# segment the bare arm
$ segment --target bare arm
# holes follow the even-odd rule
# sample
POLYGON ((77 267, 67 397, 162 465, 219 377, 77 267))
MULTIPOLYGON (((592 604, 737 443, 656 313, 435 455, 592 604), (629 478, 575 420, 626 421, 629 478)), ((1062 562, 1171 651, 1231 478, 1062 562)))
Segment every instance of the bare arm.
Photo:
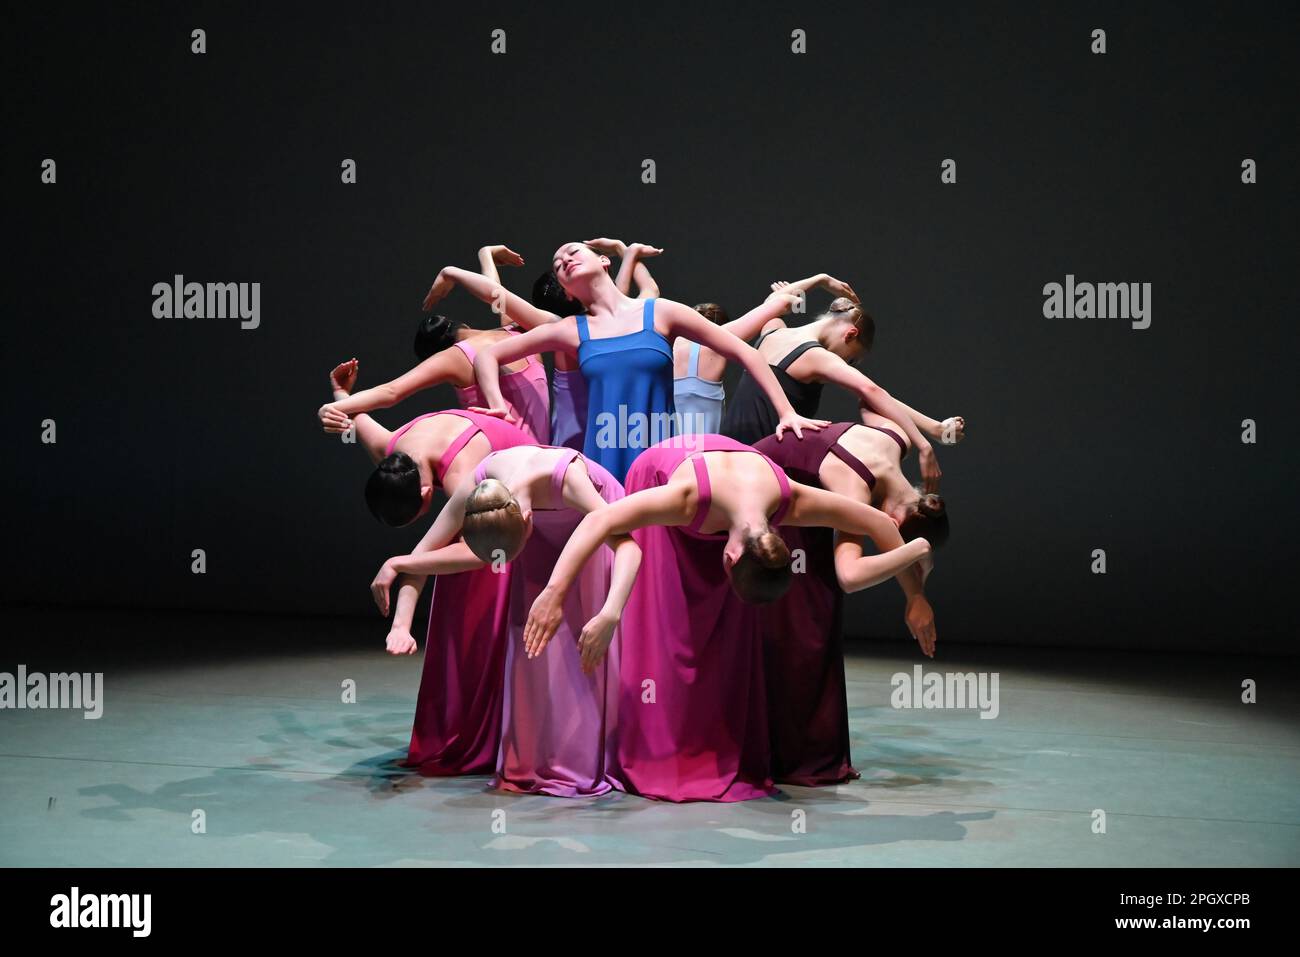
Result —
MULTIPOLYGON (((564 598, 581 569, 603 543, 649 525, 676 525, 689 523, 691 519, 688 508, 689 486, 685 483, 674 483, 666 486, 640 491, 587 514, 570 537, 554 567, 550 579, 530 611, 523 636, 530 658, 540 654, 559 626, 564 598)), ((627 577, 627 589, 629 593, 635 574, 634 569, 627 577)))
MULTIPOLYGON (((431 356, 404 374, 389 382, 353 393, 322 408, 319 413, 324 421, 329 410, 347 417, 376 409, 388 408, 401 402, 418 392, 448 381, 455 381, 473 370, 468 359, 460 349, 450 348, 431 356)), ((326 423, 326 431, 335 431, 326 423)))
POLYGON ((908 409, 877 384, 837 356, 825 350, 815 350, 798 361, 808 360, 806 367, 816 379, 841 386, 857 393, 861 400, 878 414, 896 421, 917 449, 926 491, 937 491, 941 474, 932 445, 921 433, 908 409))
MULTIPOLYGON (((501 265, 520 266, 524 265, 523 257, 504 245, 497 244, 481 247, 478 251, 478 257, 480 265, 480 274, 492 283, 499 286, 501 282, 497 266, 501 265)), ((509 325, 511 321, 507 319, 505 310, 501 310, 499 314, 502 326, 509 325)))
POLYGON ((528 329, 555 322, 559 317, 554 314, 537 308, 530 302, 511 292, 503 286, 476 273, 449 265, 441 270, 425 298, 423 308, 428 311, 457 285, 463 286, 470 294, 494 307, 494 311, 498 311, 504 324, 509 319, 528 329))
POLYGON ((484 405, 481 411, 510 420, 499 383, 499 366, 542 352, 558 350, 574 353, 578 347, 577 323, 570 317, 556 322, 548 322, 520 335, 504 338, 477 353, 474 362, 475 377, 484 405))

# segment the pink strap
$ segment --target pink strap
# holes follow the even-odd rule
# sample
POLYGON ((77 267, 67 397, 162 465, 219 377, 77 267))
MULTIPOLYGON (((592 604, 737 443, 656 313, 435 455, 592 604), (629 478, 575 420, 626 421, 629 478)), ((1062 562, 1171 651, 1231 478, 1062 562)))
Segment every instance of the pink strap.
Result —
POLYGON ((476 485, 484 481, 487 477, 486 473, 488 461, 497 453, 491 453, 485 457, 476 468, 473 474, 473 481, 476 485))
POLYGON ((391 437, 386 447, 386 455, 392 455, 396 444, 405 433, 412 427, 419 422, 434 415, 441 414, 440 412, 434 412, 419 416, 398 429, 391 437))
POLYGON ((699 533, 708 513, 711 503, 711 486, 707 466, 701 454, 696 453, 691 456, 695 473, 699 495, 697 510, 693 520, 688 528, 693 532, 699 533))
POLYGON ((440 487, 444 487, 444 477, 458 454, 471 439, 482 431, 477 424, 471 420, 467 420, 467 428, 461 433, 449 444, 437 466, 437 479, 440 487))
POLYGON ((570 466, 580 454, 577 450, 567 449, 563 450, 570 454, 560 456, 552 472, 552 508, 559 509, 564 508, 563 489, 566 474, 570 466))
POLYGON ((761 455, 771 467, 778 481, 781 491, 781 499, 777 509, 769 518, 769 523, 773 526, 779 526, 788 511, 791 500, 791 489, 788 477, 784 471, 769 456, 761 455))
POLYGON ((476 353, 475 349, 466 341, 458 341, 453 347, 460 349, 473 366, 476 353))

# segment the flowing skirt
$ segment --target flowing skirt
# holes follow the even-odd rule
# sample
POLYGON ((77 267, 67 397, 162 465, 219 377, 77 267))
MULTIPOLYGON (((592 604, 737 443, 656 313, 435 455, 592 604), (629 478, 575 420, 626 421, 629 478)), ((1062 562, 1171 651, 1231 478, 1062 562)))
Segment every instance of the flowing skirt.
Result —
POLYGON ((697 537, 682 529, 652 526, 633 533, 643 551, 641 570, 624 615, 619 682, 618 740, 614 773, 618 786, 630 793, 668 801, 737 801, 773 795, 760 623, 765 607, 745 604, 733 592, 722 563, 723 539, 697 537))
POLYGON ((802 548, 807 562, 806 572, 795 574, 789 591, 777 602, 763 607, 762 624, 773 777, 778 782, 807 786, 835 784, 860 776, 851 763, 842 635, 844 598, 834 570, 832 529, 785 527, 780 530, 793 555, 802 548))
POLYGON ((491 567, 435 577, 422 675, 406 766, 415 767, 426 776, 445 776, 493 773, 501 738, 503 686, 506 658, 509 602, 513 573, 509 566, 497 573, 491 567))

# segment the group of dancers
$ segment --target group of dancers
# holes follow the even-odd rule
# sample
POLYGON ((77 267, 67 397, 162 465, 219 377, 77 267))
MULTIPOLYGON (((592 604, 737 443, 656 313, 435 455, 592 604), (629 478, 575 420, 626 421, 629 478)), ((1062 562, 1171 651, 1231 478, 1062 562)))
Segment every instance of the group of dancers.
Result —
POLYGON ((435 576, 421 682, 406 765, 428 775, 492 774, 502 790, 573 797, 619 790, 655 799, 733 801, 772 795, 778 783, 819 786, 853 779, 842 647, 843 595, 895 578, 905 594, 905 624, 930 657, 937 635, 924 584, 949 527, 933 443, 954 444, 964 436, 964 419, 931 419, 900 402, 854 367, 871 347, 875 324, 849 285, 822 273, 794 283, 776 282, 762 303, 734 321, 712 302, 692 308, 661 297, 645 260, 663 252, 651 246, 598 239, 561 245, 525 300, 502 285, 498 266, 524 266, 523 257, 503 245, 479 250, 479 271, 444 267, 423 302, 427 314, 458 285, 492 308, 500 324, 487 330, 431 313, 421 322, 414 346, 421 362, 391 382, 357 391, 358 360, 343 362, 331 372, 332 400, 317 413, 327 433, 352 431, 376 464, 364 491, 372 515, 391 527, 406 526, 428 515, 439 491, 446 500, 413 552, 386 560, 370 586, 381 613, 393 616, 386 647, 391 654, 413 654, 412 615, 427 577, 435 576), (368 414, 442 382, 454 385, 459 408, 429 412, 390 432, 368 414), (860 399, 860 421, 832 423, 814 417, 826 383, 848 389, 860 399), (795 328, 783 321, 796 302, 818 287, 835 297, 824 314, 795 328), (726 397, 722 379, 728 361, 744 369, 734 394, 726 397), (902 462, 915 449, 923 483, 915 487, 903 474, 902 462), (539 355, 555 355, 551 383, 539 355))

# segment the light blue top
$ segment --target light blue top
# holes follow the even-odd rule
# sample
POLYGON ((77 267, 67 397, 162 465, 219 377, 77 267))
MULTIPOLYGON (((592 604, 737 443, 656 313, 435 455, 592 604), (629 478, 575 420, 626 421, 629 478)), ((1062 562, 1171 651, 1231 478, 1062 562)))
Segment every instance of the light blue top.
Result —
POLYGON ((699 343, 691 342, 690 347, 687 374, 674 380, 674 402, 677 414, 679 431, 683 434, 715 434, 720 431, 725 397, 725 390, 723 382, 701 378, 697 373, 701 347, 699 343))

